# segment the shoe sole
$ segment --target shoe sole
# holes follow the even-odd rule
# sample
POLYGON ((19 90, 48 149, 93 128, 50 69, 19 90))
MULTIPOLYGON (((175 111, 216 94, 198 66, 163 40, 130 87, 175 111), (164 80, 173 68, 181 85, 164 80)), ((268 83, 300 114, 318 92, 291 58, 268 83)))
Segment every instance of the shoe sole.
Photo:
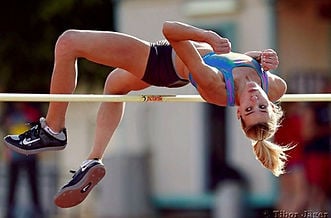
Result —
POLYGON ((81 180, 81 181, 74 185, 69 187, 67 187, 59 191, 54 197, 54 204, 61 208, 67 208, 75 206, 79 204, 83 201, 84 201, 87 196, 94 186, 98 184, 99 182, 104 176, 106 172, 105 167, 102 165, 97 165, 93 167, 92 167, 81 180))
POLYGON ((37 154, 46 151, 57 151, 65 149, 66 145, 62 146, 46 147, 32 150, 28 150, 22 149, 11 144, 5 141, 6 146, 12 150, 21 154, 30 155, 37 154))

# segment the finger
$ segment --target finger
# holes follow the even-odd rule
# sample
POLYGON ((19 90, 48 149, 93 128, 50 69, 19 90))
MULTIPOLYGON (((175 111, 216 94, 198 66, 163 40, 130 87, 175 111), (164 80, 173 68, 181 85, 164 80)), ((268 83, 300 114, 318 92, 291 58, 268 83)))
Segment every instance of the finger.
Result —
POLYGON ((264 70, 264 68, 268 68, 269 70, 273 70, 277 69, 278 65, 276 64, 272 64, 266 63, 268 64, 262 64, 261 66, 264 70))
POLYGON ((265 62, 266 63, 278 63, 279 62, 278 59, 272 58, 264 58, 260 61, 263 63, 265 62))
POLYGON ((278 56, 276 55, 263 55, 261 58, 262 63, 263 61, 268 62, 278 62, 278 56))
POLYGON ((279 62, 278 60, 274 59, 268 59, 266 60, 262 60, 262 62, 261 62, 263 65, 266 64, 277 66, 278 66, 279 62))
POLYGON ((222 45, 217 46, 213 48, 216 53, 227 53, 231 51, 231 46, 227 44, 227 45, 222 44, 222 45))
POLYGON ((217 48, 219 49, 214 49, 214 52, 216 53, 223 54, 228 53, 232 50, 229 48, 217 48))
POLYGON ((270 53, 264 53, 266 54, 262 54, 261 58, 265 60, 269 60, 267 59, 272 60, 278 60, 278 56, 276 54, 270 53))
POLYGON ((278 60, 278 57, 276 53, 264 53, 261 55, 261 59, 266 59, 264 60, 271 59, 278 60))
POLYGON ((267 50, 263 50, 262 53, 263 54, 276 54, 276 52, 272 49, 265 49, 267 50))
POLYGON ((276 69, 278 66, 278 64, 272 63, 264 63, 261 65, 262 67, 265 71, 272 70, 276 69))

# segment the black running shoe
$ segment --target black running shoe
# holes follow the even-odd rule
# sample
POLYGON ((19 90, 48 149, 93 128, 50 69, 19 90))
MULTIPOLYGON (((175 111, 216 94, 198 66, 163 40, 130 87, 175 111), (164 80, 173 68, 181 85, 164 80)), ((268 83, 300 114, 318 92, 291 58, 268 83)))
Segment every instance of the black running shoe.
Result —
POLYGON ((104 176, 106 172, 105 168, 102 162, 98 159, 84 161, 77 171, 70 171, 74 174, 71 180, 65 185, 61 189, 54 197, 54 203, 59 207, 63 208, 67 208, 75 206, 81 203, 87 196, 94 186, 98 184, 98 183, 104 176))
POLYGON ((35 154, 44 151, 57 150, 61 150, 65 148, 67 143, 67 136, 66 129, 63 129, 59 134, 53 134, 48 130, 48 126, 46 124, 45 118, 41 117, 39 121, 35 123, 31 123, 31 129, 19 135, 9 135, 4 138, 5 144, 11 149, 19 153, 25 154, 27 155, 31 154, 35 154))

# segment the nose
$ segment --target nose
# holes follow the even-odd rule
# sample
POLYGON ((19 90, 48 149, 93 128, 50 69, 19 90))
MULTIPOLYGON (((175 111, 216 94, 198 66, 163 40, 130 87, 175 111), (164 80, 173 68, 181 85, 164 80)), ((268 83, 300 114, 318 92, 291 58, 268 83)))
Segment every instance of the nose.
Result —
POLYGON ((251 101, 253 102, 257 102, 258 98, 256 95, 252 95, 250 98, 251 101))

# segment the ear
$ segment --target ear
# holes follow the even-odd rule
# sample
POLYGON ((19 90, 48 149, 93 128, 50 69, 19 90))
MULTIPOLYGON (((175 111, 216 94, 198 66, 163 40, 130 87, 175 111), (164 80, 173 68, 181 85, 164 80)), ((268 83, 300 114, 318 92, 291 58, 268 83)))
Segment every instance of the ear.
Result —
POLYGON ((238 121, 239 120, 241 116, 240 110, 238 106, 236 114, 237 116, 238 121))

